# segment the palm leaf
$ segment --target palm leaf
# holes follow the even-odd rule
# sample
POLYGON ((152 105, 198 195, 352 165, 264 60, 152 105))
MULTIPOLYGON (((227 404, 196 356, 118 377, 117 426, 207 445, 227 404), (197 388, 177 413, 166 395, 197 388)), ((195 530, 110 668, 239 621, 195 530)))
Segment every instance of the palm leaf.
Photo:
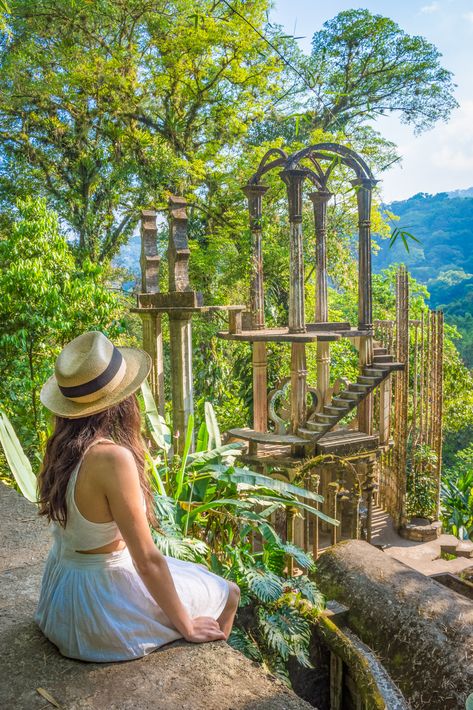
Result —
POLYGON ((228 642, 233 648, 252 660, 261 663, 263 659, 261 652, 256 643, 251 639, 247 633, 238 627, 234 627, 229 637, 228 642))
POLYGON ((282 548, 284 552, 294 558, 294 559, 299 566, 307 570, 314 570, 315 566, 313 558, 296 545, 292 543, 287 542, 282 544, 282 548))
POLYGON ((190 414, 188 419, 186 435, 180 468, 177 477, 177 486, 175 496, 178 500, 183 490, 187 461, 192 443, 194 423, 194 418, 193 414, 190 414))
POLYGON ((236 467, 230 471, 219 473, 216 470, 216 477, 222 480, 226 480, 233 483, 241 483, 255 487, 262 487, 286 495, 288 494, 292 496, 296 495, 302 498, 319 502, 323 502, 323 496, 320 495, 301 487, 271 477, 256 473, 248 469, 236 467))
POLYGON ((208 549, 204 542, 191 538, 182 538, 177 536, 165 535, 154 531, 153 538, 156 545, 163 555, 187 561, 198 561, 200 562, 204 560, 208 549))
POLYGON ((268 570, 256 566, 254 567, 247 567, 243 568, 242 573, 250 591, 262 602, 273 602, 278 600, 281 596, 283 592, 283 580, 279 576, 268 570))
POLYGON ((145 409, 145 414, 149 429, 150 434, 158 447, 168 453, 171 446, 172 439, 170 430, 161 414, 159 414, 156 404, 149 385, 148 381, 144 380, 141 387, 145 409))
POLYGON ((23 496, 31 502, 37 503, 37 479, 32 469, 31 464, 26 455, 7 416, 4 412, 0 411, 0 441, 2 445, 8 465, 23 496))
POLYGON ((220 431, 214 409, 210 402, 206 401, 204 405, 205 417, 206 424, 209 437, 208 444, 209 449, 217 448, 221 446, 221 436, 220 431))
POLYGON ((289 581, 292 587, 299 592, 320 611, 324 608, 324 598, 314 582, 305 575, 300 575, 295 577, 291 577, 289 581))

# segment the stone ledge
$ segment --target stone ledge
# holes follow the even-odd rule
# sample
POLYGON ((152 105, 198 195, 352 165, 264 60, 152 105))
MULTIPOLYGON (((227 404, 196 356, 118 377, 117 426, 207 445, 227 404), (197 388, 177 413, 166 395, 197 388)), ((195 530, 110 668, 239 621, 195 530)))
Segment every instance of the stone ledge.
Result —
POLYGON ((10 710, 47 710, 51 705, 36 692, 38 687, 43 688, 66 710, 201 710, 311 710, 311 706, 246 658, 222 642, 198 645, 176 642, 139 660, 109 664, 84 663, 63 657, 41 633, 32 620, 42 574, 43 562, 49 546, 49 535, 44 521, 39 519, 33 506, 14 491, 0 483, 0 707, 10 710))
POLYGON ((400 536, 406 539, 419 542, 427 542, 435 540, 440 536, 442 528, 441 523, 438 521, 429 522, 427 519, 415 518, 411 522, 404 525, 399 529, 400 536))

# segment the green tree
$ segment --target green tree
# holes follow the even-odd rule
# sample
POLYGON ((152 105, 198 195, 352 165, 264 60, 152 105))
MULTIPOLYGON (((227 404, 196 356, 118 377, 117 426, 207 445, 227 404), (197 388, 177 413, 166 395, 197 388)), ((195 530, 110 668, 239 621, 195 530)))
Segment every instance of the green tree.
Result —
POLYGON ((457 103, 453 96, 452 73, 442 67, 440 63, 441 53, 423 37, 408 35, 390 18, 372 14, 364 9, 344 11, 325 23, 322 29, 314 34, 311 55, 306 67, 316 95, 313 99, 308 94, 308 102, 313 108, 312 123, 326 130, 347 129, 392 112, 397 112, 403 122, 411 125, 418 131, 429 128, 439 120, 446 120, 457 103))
POLYGON ((44 411, 39 401, 39 393, 42 385, 52 372, 54 359, 66 342, 87 330, 101 330, 111 337, 119 336, 124 329, 121 315, 123 310, 118 294, 110 292, 102 285, 103 275, 101 267, 86 261, 78 268, 66 241, 59 231, 57 216, 46 208, 45 201, 29 199, 19 204, 18 214, 7 233, 0 236, 0 384, 0 407, 10 416, 26 445, 34 451, 45 428, 44 411))
POLYGON ((247 130, 248 125, 259 117, 277 88, 278 65, 274 53, 263 52, 261 40, 247 22, 258 28, 264 24, 267 0, 238 3, 239 13, 233 12, 226 4, 207 0, 113 0, 85 1, 69 0, 41 0, 33 5, 27 0, 12 0, 9 22, 11 39, 2 44, 0 56, 0 136, 3 146, 1 185, 3 200, 10 203, 12 195, 34 192, 46 196, 76 238, 80 253, 98 262, 112 257, 131 234, 140 207, 163 202, 168 190, 185 191, 205 183, 208 172, 247 130))

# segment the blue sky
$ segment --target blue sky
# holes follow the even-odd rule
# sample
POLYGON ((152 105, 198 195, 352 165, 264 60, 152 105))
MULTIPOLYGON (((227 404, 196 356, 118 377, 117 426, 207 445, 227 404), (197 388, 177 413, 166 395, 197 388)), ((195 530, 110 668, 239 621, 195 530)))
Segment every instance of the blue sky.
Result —
POLYGON ((280 24, 290 33, 305 37, 299 41, 302 48, 309 53, 312 35, 324 22, 343 10, 363 7, 374 13, 386 15, 396 21, 402 29, 411 34, 422 35, 435 44, 443 56, 442 60, 443 66, 452 71, 457 88, 455 93, 459 106, 452 114, 448 123, 437 124, 435 128, 418 136, 413 135, 412 129, 402 125, 396 116, 382 118, 377 121, 376 127, 383 135, 396 143, 403 158, 402 165, 397 165, 383 175, 382 187, 385 200, 404 199, 418 192, 428 192, 433 193, 465 188, 473 186, 473 0, 373 0, 362 3, 312 0, 274 0, 274 8, 270 19, 280 24))

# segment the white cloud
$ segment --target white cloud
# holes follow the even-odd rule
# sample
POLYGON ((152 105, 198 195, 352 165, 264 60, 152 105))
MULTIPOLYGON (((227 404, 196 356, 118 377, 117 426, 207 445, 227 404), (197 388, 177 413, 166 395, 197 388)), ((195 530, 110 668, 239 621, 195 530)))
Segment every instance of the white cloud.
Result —
POLYGON ((434 1, 428 5, 421 7, 420 12, 424 14, 430 14, 438 11, 440 8, 439 2, 434 1))
POLYGON ((464 14, 463 17, 465 19, 469 22, 473 24, 473 11, 471 11, 464 14))
POLYGON ((447 124, 439 124, 432 130, 418 137, 413 136, 411 131, 407 126, 396 130, 399 153, 403 156, 402 165, 397 165, 383 175, 383 192, 386 200, 403 199, 420 191, 432 193, 471 187, 473 183, 473 100, 463 100, 459 108, 455 110, 447 124))
POLYGON ((461 106, 453 112, 449 123, 438 126, 436 130, 437 136, 436 144, 432 153, 432 162, 435 166, 446 168, 452 172, 471 171, 471 179, 473 183, 473 133, 471 129, 473 122, 473 100, 467 100, 462 102, 461 106))

